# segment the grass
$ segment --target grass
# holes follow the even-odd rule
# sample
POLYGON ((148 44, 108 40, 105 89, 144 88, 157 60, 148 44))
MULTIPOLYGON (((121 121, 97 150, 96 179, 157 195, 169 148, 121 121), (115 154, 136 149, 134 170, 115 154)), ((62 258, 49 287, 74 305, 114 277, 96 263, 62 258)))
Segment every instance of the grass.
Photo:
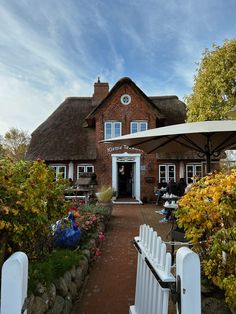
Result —
POLYGON ((29 265, 29 292, 36 293, 36 286, 38 282, 43 284, 48 285, 56 279, 64 275, 65 272, 69 270, 74 266, 78 266, 81 260, 85 258, 79 251, 73 251, 65 249, 58 249, 54 251, 42 261, 34 262, 29 265))

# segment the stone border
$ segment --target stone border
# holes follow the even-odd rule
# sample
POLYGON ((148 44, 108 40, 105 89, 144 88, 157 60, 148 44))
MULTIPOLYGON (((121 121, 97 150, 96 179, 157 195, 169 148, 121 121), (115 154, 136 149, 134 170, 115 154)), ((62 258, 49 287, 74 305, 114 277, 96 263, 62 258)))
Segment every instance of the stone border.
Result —
MULTIPOLYGON (((89 258, 84 257, 80 262, 78 267, 73 266, 71 270, 65 272, 64 276, 60 277, 53 283, 47 288, 43 285, 39 283, 37 286, 37 297, 33 294, 30 295, 27 300, 27 308, 28 314, 39 314, 43 313, 50 314, 69 314, 72 310, 73 304, 82 290, 87 275, 89 270, 89 258)), ((90 254, 87 249, 86 255, 90 254)))
MULTIPOLYGON (((71 270, 65 272, 65 274, 57 279, 47 287, 43 284, 39 283, 36 288, 37 289, 36 293, 37 295, 32 294, 28 296, 27 301, 27 314, 70 314, 72 310, 74 304, 81 296, 86 285, 88 277, 89 269, 89 265, 93 260, 94 256, 92 256, 91 250, 93 247, 98 245, 98 239, 91 238, 88 242, 86 249, 81 250, 81 252, 84 256, 77 267, 73 266, 71 270)), ((109 222, 111 211, 104 223, 100 222, 99 230, 104 232, 109 222)))

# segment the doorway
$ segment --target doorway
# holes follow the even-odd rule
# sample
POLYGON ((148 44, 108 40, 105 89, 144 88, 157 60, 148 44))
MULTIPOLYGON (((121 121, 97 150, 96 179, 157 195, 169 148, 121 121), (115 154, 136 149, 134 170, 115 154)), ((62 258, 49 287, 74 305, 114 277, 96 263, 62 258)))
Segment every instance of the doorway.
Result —
POLYGON ((133 195, 133 182, 134 170, 133 172, 134 167, 134 163, 130 162, 118 162, 118 168, 117 166, 118 174, 118 197, 132 197, 133 195))
POLYGON ((140 158, 141 154, 130 154, 126 152, 120 154, 112 154, 112 186, 113 190, 117 192, 118 200, 123 198, 119 195, 123 195, 124 200, 115 201, 124 204, 127 202, 127 199, 130 199, 128 203, 132 200, 136 203, 142 203, 140 199, 140 158), (125 174, 120 174, 119 169, 125 174), (123 167, 120 169, 121 165, 123 167))

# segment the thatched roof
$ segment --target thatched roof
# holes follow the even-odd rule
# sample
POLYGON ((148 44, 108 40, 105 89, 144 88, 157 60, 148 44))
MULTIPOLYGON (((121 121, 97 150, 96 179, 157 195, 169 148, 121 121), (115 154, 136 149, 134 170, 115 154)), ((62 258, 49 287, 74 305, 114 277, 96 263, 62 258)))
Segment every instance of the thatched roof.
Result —
POLYGON ((98 105, 94 107, 92 97, 68 97, 54 112, 54 113, 33 132, 31 142, 27 154, 27 159, 41 159, 49 161, 82 160, 96 160, 96 152, 94 118, 99 111, 109 100, 112 94, 124 83, 128 83, 140 93, 150 105, 153 112, 156 116, 158 121, 162 121, 163 125, 167 125, 184 122, 186 109, 184 103, 179 100, 177 96, 170 96, 150 97, 146 96, 140 88, 129 78, 123 78, 116 83, 107 96, 98 105))
POLYGON ((86 118, 86 122, 87 120, 88 124, 91 124, 91 120, 94 119, 94 118, 96 114, 102 107, 106 105, 106 104, 115 92, 117 90, 123 85, 126 84, 128 84, 135 90, 140 94, 142 95, 145 100, 149 103, 152 108, 153 112, 157 117, 157 118, 161 120, 166 118, 159 109, 145 93, 129 78, 128 77, 124 77, 118 81, 113 87, 105 98, 92 110, 86 118))
POLYGON ((95 160, 96 156, 95 133, 94 129, 88 128, 84 128, 83 124, 85 118, 92 109, 92 99, 89 97, 72 97, 66 99, 54 112, 53 114, 32 133, 32 139, 27 154, 27 159, 35 159, 39 158, 45 160, 59 160, 95 160))
POLYGON ((183 102, 179 100, 177 96, 151 96, 150 98, 154 104, 155 104, 158 109, 166 118, 164 125, 171 125, 175 124, 184 123, 186 118, 186 106, 183 102))

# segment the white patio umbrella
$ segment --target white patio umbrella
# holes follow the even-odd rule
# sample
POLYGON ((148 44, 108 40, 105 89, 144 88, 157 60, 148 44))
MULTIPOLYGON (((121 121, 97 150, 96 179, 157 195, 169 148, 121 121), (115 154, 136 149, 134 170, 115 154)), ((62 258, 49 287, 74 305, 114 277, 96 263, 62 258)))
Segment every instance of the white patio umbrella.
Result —
MULTIPOLYGON (((123 144, 140 149, 147 153, 165 153, 182 154, 195 151, 198 152, 199 156, 206 159, 207 165, 207 172, 211 172, 211 162, 212 158, 217 157, 223 152, 228 149, 236 149, 236 120, 222 120, 220 121, 210 121, 186 123, 151 129, 110 139, 109 142, 123 144)), ((108 141, 101 141, 104 142, 108 142, 108 141)))

